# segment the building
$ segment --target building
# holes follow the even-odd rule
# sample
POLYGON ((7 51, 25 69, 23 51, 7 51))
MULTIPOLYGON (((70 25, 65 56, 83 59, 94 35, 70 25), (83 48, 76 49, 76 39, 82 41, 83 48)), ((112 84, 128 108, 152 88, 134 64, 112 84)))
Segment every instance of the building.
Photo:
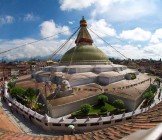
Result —
MULTIPOLYGON (((111 101, 115 100, 116 98, 124 100, 126 106, 129 111, 136 109, 143 99, 143 94, 145 90, 149 87, 150 83, 150 77, 144 74, 139 73, 138 70, 130 69, 126 67, 128 66, 123 65, 113 64, 109 59, 107 55, 95 46, 93 46, 93 40, 89 33, 87 29, 87 22, 83 17, 80 23, 80 29, 75 42, 76 46, 67 51, 64 55, 60 61, 58 66, 55 65, 51 66, 44 67, 43 70, 33 73, 32 76, 38 83, 44 82, 45 83, 49 81, 53 83, 57 84, 60 92, 55 92, 52 99, 49 106, 50 114, 53 117, 60 117, 68 114, 79 109, 81 104, 88 103, 94 104, 97 100, 97 96, 103 93, 102 90, 105 90, 105 95, 109 96, 111 101), (72 89, 79 88, 80 91, 71 90, 71 92, 66 93, 71 88, 62 88, 64 79, 68 82, 72 89), (133 73, 137 78, 133 81, 131 77, 133 73), (63 95, 57 98, 59 94, 63 95), (83 90, 88 89, 90 90, 83 90)), ((52 96, 52 93, 49 93, 49 96, 52 96)))

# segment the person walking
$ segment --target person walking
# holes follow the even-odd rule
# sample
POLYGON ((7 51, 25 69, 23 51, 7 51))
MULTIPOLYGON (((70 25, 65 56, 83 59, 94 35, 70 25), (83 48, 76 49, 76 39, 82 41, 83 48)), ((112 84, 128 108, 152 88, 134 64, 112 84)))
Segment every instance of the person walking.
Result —
POLYGON ((12 105, 9 101, 8 105, 12 114, 13 114, 13 110, 12 105))

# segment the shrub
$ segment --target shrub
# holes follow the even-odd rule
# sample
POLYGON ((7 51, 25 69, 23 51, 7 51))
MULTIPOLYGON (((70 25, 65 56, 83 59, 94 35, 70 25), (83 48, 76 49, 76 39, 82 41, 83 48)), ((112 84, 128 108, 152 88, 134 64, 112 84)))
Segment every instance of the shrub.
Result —
POLYGON ((118 99, 114 101, 113 104, 116 108, 121 109, 125 108, 124 107, 124 102, 120 99, 118 99))
POLYGON ((15 86, 15 87, 12 88, 10 92, 11 96, 17 98, 24 96, 25 90, 20 87, 15 86))
POLYGON ((108 102, 108 97, 104 95, 100 95, 99 97, 98 95, 98 104, 101 105, 105 105, 106 102, 108 102))
POLYGON ((136 74, 134 73, 130 73, 131 77, 131 81, 132 80, 136 79, 136 74))
POLYGON ((100 110, 102 111, 100 112, 106 112, 107 110, 108 109, 104 106, 102 106, 100 110))
POLYGON ((13 82, 9 82, 8 85, 9 88, 11 89, 16 86, 14 85, 17 83, 13 82))
POLYGON ((157 87, 155 85, 151 85, 150 87, 152 92, 153 93, 157 92, 157 87))
POLYGON ((82 105, 80 109, 83 114, 88 114, 89 113, 91 109, 91 105, 87 104, 83 104, 85 105, 82 105))
POLYGON ((35 94, 37 94, 35 89, 31 88, 29 88, 25 91, 25 95, 31 99, 32 98, 34 98, 32 97, 37 95, 35 94))
POLYGON ((154 93, 153 93, 149 91, 144 94, 144 97, 146 100, 150 100, 154 98, 154 93))

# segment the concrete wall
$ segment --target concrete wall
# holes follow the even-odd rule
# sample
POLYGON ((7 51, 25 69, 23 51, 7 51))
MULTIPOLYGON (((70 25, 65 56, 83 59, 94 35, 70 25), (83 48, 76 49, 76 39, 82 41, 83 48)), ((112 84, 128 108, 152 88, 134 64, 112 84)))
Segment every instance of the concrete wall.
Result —
POLYGON ((58 66, 56 67, 52 67, 51 70, 53 72, 61 72, 65 71, 66 66, 58 66))
POLYGON ((67 72, 71 74, 76 73, 80 73, 89 72, 93 71, 93 67, 87 66, 88 67, 76 68, 78 67, 74 68, 66 68, 66 71, 69 71, 67 72))
POLYGON ((124 79, 125 79, 124 75, 118 75, 120 76, 108 77, 101 77, 99 76, 98 78, 98 82, 105 85, 110 84, 115 82, 120 81, 124 79))
POLYGON ((122 97, 109 93, 105 93, 105 95, 107 95, 109 99, 110 102, 112 102, 116 100, 116 99, 120 99, 124 101, 125 106, 128 111, 133 111, 136 107, 136 101, 134 100, 132 100, 122 97))
POLYGON ((69 80, 69 82, 72 87, 75 86, 83 85, 92 83, 96 83, 97 79, 97 77, 92 77, 94 78, 81 79, 73 80, 69 80))
POLYGON ((88 103, 89 104, 95 104, 97 101, 97 96, 99 95, 94 95, 96 96, 92 96, 86 99, 84 99, 77 101, 74 102, 69 104, 65 104, 63 105, 57 106, 50 108, 50 114, 53 115, 51 116, 55 118, 63 116, 71 113, 78 110, 79 109, 81 105, 88 103))
POLYGON ((105 93, 105 96, 106 94, 109 98, 109 101, 112 102, 116 100, 116 99, 120 99, 123 100, 126 107, 128 111, 132 111, 136 109, 140 104, 143 100, 143 98, 144 100, 143 95, 147 89, 142 93, 141 94, 141 95, 137 97, 137 98, 133 100, 126 98, 122 97, 109 93, 105 93))
POLYGON ((93 71, 96 73, 106 72, 113 71, 114 68, 112 67, 103 68, 101 67, 95 67, 93 71))

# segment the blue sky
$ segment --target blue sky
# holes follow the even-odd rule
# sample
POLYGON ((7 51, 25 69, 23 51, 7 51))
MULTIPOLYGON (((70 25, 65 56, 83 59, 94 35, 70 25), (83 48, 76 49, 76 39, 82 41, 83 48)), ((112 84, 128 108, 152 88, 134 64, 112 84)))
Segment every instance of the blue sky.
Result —
MULTIPOLYGON (((19 58, 32 58, 38 56, 48 56, 60 45, 65 41, 74 30, 73 28, 79 26, 79 21, 83 15, 88 22, 88 26, 123 54, 129 58, 134 59, 145 58, 160 59, 162 56, 162 9, 161 11, 162 4, 162 0, 84 0, 80 1, 76 0, 0 0, 0 44, 1 52, 17 46, 41 39, 41 38, 50 36, 64 31, 68 31, 62 34, 35 44, 25 46, 13 51, 1 55, 0 58, 3 57, 13 60, 19 58)), ((123 57, 91 33, 95 42, 95 45, 103 50, 109 57, 118 57, 122 58, 123 57)))

